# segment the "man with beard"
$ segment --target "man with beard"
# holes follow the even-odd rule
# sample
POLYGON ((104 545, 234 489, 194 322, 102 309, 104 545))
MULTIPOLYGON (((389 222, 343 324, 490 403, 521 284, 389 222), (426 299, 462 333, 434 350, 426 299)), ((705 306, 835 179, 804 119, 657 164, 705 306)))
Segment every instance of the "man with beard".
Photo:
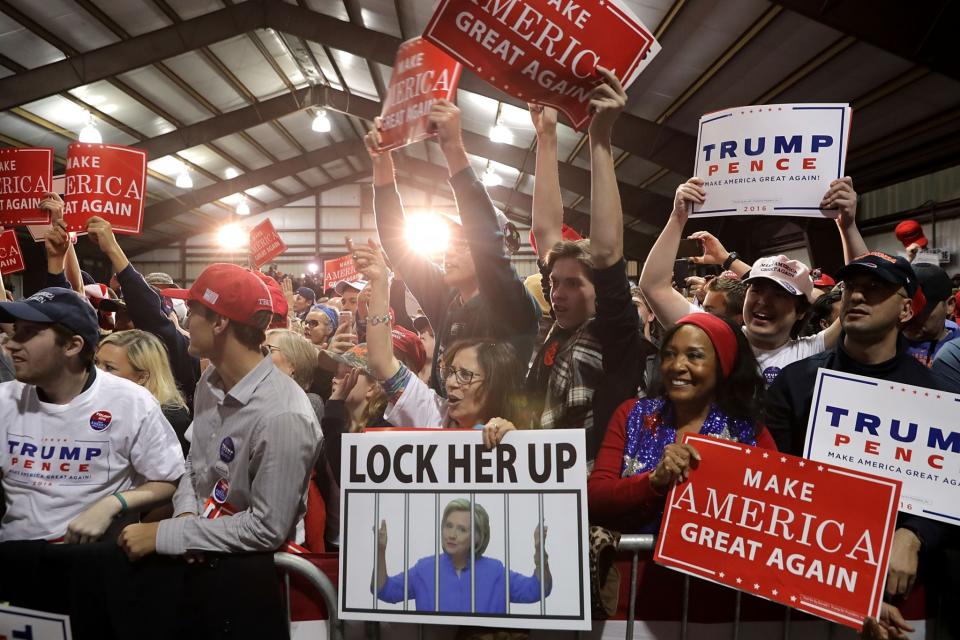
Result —
POLYGON ((512 344, 523 362, 529 361, 537 333, 539 310, 512 266, 504 248, 504 237, 497 219, 497 212, 483 186, 472 170, 461 139, 460 110, 449 100, 437 100, 431 109, 430 120, 438 133, 440 145, 448 166, 451 186, 454 192, 463 226, 451 223, 451 238, 444 254, 443 270, 415 251, 405 241, 405 220, 401 201, 396 188, 393 161, 389 151, 380 151, 380 135, 376 128, 368 134, 365 141, 374 166, 374 207, 380 241, 390 261, 420 305, 436 332, 436 346, 433 359, 431 386, 443 396, 444 384, 439 373, 439 364, 444 349, 458 339, 482 336, 512 344))
MULTIPOLYGON (((916 275, 906 259, 872 251, 852 261, 836 273, 843 286, 840 316, 843 331, 836 347, 786 366, 768 390, 766 424, 781 451, 801 456, 818 369, 823 368, 944 391, 954 391, 911 356, 900 332, 926 303, 916 275)), ((916 577, 920 550, 930 551, 942 542, 947 527, 932 520, 912 516, 899 519, 892 547, 887 584, 887 596, 903 596, 909 592, 916 577)))

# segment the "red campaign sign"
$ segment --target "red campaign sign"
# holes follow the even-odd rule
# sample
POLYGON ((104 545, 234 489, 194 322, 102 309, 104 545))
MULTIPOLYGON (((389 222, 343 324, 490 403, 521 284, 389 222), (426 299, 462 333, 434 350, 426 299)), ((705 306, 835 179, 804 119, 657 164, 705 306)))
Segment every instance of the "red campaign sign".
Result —
POLYGON ((13 229, 0 232, 0 274, 7 275, 25 270, 25 264, 15 231, 13 229))
POLYGON ((458 86, 462 65, 432 44, 419 37, 403 42, 398 49, 389 86, 381 114, 381 149, 396 149, 435 135, 428 130, 428 117, 433 103, 438 99, 453 100, 458 86))
POLYGON ((38 209, 44 193, 52 190, 53 148, 5 148, 0 150, 0 225, 35 224, 50 223, 49 215, 38 209))
POLYGON ((859 630, 865 617, 879 614, 900 492, 901 482, 776 452, 700 435, 687 435, 684 441, 694 445, 703 457, 686 482, 674 486, 668 495, 654 560, 671 568, 777 602, 859 630))
POLYGON ((323 287, 324 291, 342 281, 354 281, 358 279, 356 270, 351 256, 349 254, 333 259, 324 261, 324 280, 323 287))
POLYGON ((589 92, 601 81, 595 66, 602 66, 612 70, 626 90, 661 48, 651 33, 636 16, 618 0, 585 3, 575 0, 441 0, 424 33, 424 37, 458 59, 484 80, 501 90, 524 101, 554 106, 566 115, 578 130, 589 121, 589 92))
POLYGON ((257 269, 285 251, 287 247, 275 229, 270 220, 266 219, 251 229, 249 243, 252 259, 257 269))
POLYGON ((145 196, 147 153, 141 149, 121 146, 74 142, 69 145, 65 181, 64 218, 68 231, 84 231, 89 217, 98 216, 109 222, 116 233, 125 234, 137 234, 141 232, 145 196))

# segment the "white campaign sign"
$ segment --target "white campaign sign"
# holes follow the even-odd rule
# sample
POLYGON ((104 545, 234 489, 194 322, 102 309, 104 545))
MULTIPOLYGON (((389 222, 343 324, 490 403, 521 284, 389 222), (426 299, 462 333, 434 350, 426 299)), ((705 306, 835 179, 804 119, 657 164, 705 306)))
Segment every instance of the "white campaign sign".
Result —
POLYGON ((492 451, 484 448, 481 430, 389 430, 343 435, 342 457, 339 609, 342 619, 547 629, 590 630, 585 441, 583 430, 512 431, 492 451), (541 523, 546 532, 542 553, 536 549, 541 523), (374 595, 372 585, 375 577, 385 580, 374 595), (540 580, 537 566, 544 566, 549 579, 540 580), (382 554, 378 539, 386 541, 382 554))
POLYGON ((32 640, 72 640, 72 635, 69 616, 9 606, 0 605, 0 638, 32 640))
POLYGON ((774 215, 836 217, 837 210, 820 210, 819 205, 832 180, 843 177, 851 119, 850 108, 847 104, 782 104, 738 107, 704 115, 700 118, 694 174, 706 182, 706 198, 704 204, 694 206, 691 217, 738 215, 774 215))
POLYGON ((804 457, 875 474, 902 481, 900 511, 957 525, 960 519, 960 395, 820 368, 815 384, 804 450, 804 457))

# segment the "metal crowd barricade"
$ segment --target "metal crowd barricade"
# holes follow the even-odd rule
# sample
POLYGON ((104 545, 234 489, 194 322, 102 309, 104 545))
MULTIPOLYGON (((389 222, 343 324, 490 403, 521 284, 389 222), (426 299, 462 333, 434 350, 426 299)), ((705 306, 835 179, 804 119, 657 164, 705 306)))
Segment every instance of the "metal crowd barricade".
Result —
POLYGON ((327 610, 328 617, 327 624, 328 637, 332 640, 343 640, 342 627, 338 616, 336 588, 327 576, 316 566, 304 558, 285 552, 276 552, 274 556, 274 565, 283 572, 286 591, 287 612, 288 628, 291 624, 290 607, 290 573, 296 574, 311 584, 322 597, 327 610))

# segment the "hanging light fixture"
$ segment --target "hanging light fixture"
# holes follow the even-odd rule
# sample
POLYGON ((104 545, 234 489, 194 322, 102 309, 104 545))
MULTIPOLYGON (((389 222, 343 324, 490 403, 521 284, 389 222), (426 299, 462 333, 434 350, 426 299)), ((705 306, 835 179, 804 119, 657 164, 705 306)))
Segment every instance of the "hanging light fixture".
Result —
POLYGON ((241 194, 241 198, 236 207, 236 213, 241 216, 245 216, 250 214, 250 209, 246 198, 241 194))
POLYGON ((86 116, 86 125, 81 130, 79 134, 79 142, 92 143, 98 144, 102 143, 102 136, 96 127, 94 117, 88 112, 86 116))
POLYGON ((488 161, 487 166, 481 177, 482 185, 489 187, 493 187, 501 185, 502 181, 501 177, 496 173, 490 161, 488 161))
POLYGON ((312 123, 312 130, 319 133, 329 133, 332 128, 331 122, 325 110, 318 110, 312 123))
POLYGON ((490 128, 489 134, 489 138, 493 143, 513 144, 514 138, 512 131, 502 124, 498 120, 496 124, 490 128))
POLYGON ((233 167, 228 167, 225 171, 225 176, 227 180, 235 178, 239 176, 238 170, 233 167))
POLYGON ((178 188, 185 189, 192 189, 194 185, 188 169, 184 166, 182 170, 179 174, 177 178, 175 183, 178 188))

